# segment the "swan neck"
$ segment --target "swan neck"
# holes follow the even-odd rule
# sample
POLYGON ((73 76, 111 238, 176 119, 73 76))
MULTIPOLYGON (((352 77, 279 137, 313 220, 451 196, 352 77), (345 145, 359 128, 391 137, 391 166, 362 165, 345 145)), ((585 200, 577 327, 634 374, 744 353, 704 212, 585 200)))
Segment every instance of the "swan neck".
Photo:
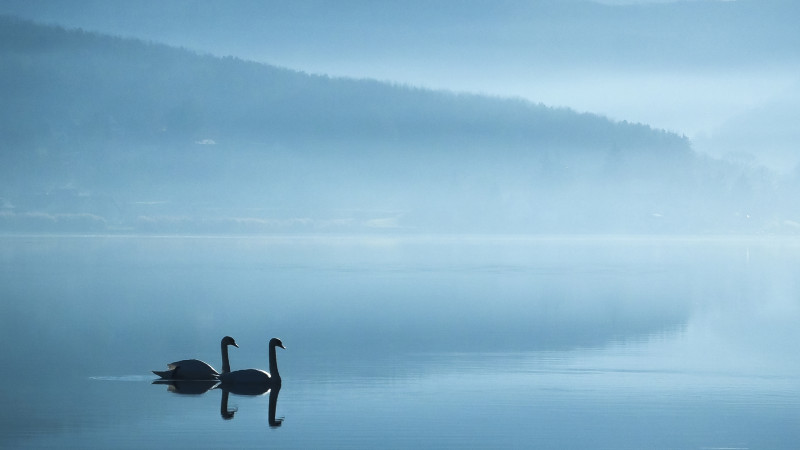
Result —
POLYGON ((276 345, 270 345, 269 350, 269 369, 272 379, 280 379, 280 376, 278 370, 276 356, 276 345))
POLYGON ((230 367, 228 351, 228 346, 224 344, 221 345, 222 359, 222 373, 226 373, 230 372, 230 367))

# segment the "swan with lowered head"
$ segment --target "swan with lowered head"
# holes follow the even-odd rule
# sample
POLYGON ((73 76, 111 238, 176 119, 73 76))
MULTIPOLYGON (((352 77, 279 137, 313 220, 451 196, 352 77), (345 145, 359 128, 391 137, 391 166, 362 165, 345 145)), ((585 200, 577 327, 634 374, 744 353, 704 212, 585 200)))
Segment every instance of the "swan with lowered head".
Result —
MULTIPOLYGON (((215 380, 219 378, 221 374, 208 364, 203 361, 195 359, 183 360, 168 364, 168 371, 153 371, 153 373, 164 379, 177 380, 215 380)), ((225 336, 221 341, 222 364, 222 374, 230 372, 230 366, 227 346, 232 345, 238 348, 238 346, 233 338, 229 336, 225 336)))
POLYGON ((285 348, 281 340, 277 338, 272 338, 269 342, 269 372, 257 369, 247 369, 234 371, 220 374, 219 379, 223 386, 240 384, 267 384, 280 388, 281 380, 277 365, 276 356, 276 347, 285 348))

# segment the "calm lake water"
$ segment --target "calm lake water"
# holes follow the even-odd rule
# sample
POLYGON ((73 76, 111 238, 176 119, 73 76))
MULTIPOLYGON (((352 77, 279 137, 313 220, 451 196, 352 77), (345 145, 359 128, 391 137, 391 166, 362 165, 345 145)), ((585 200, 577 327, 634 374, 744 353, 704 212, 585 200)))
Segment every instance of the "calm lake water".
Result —
POLYGON ((800 240, 696 238, 651 239, 420 237, 175 238, 171 237, 0 237, 0 320, 4 367, 0 374, 0 448, 414 448, 797 449, 800 441, 800 240), (155 383, 150 371, 182 358, 200 358, 220 368, 219 341, 226 334, 234 337, 241 348, 231 348, 231 368, 267 368, 267 340, 277 335, 287 347, 277 353, 283 384, 281 392, 257 396, 235 395, 200 385, 170 387, 155 383))

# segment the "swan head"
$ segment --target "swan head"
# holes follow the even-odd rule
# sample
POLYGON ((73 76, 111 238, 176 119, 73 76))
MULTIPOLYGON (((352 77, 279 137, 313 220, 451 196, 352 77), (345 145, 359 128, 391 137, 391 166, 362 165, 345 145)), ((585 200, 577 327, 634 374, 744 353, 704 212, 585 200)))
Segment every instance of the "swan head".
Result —
POLYGON ((285 349, 285 348, 282 342, 279 338, 272 338, 269 342, 269 346, 272 347, 279 347, 283 349, 285 349))
POLYGON ((222 340, 221 343, 223 346, 232 345, 237 348, 239 348, 237 344, 233 338, 229 336, 225 336, 222 340))

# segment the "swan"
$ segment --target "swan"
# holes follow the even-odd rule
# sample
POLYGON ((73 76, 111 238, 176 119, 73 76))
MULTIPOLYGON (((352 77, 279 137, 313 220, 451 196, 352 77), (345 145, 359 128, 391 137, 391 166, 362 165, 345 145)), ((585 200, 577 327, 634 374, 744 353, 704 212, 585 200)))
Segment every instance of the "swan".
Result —
POLYGON ((278 370, 276 358, 276 347, 285 348, 281 340, 277 338, 272 338, 269 342, 269 373, 258 369, 246 369, 220 374, 219 378, 223 387, 238 384, 267 384, 280 388, 281 380, 278 370))
MULTIPOLYGON (((221 374, 216 371, 212 366, 200 360, 194 359, 189 360, 182 360, 168 364, 168 371, 153 371, 153 373, 164 379, 177 380, 215 380, 219 378, 221 374)), ((221 341, 222 364, 222 374, 230 372, 230 367, 227 346, 232 345, 238 348, 238 346, 233 338, 229 336, 225 336, 221 341)))

